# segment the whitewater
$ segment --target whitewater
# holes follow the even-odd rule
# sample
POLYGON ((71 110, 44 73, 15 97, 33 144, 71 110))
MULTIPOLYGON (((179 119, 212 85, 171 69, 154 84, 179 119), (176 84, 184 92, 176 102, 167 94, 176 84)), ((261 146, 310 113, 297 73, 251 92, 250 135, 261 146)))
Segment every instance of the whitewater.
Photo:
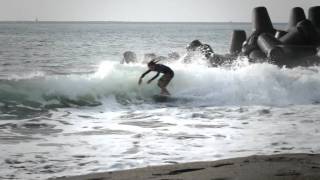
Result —
POLYGON ((162 62, 172 68, 175 75, 168 88, 175 100, 167 102, 156 102, 152 96, 160 92, 155 81, 148 85, 146 81, 154 75, 148 75, 140 87, 137 80, 148 67, 142 63, 144 53, 151 52, 164 55, 174 50, 183 56, 186 44, 196 38, 206 41, 218 52, 226 52, 228 48, 228 35, 235 28, 251 29, 248 24, 137 24, 131 23, 107 24, 22 24, 17 24, 0 24, 0 39, 8 44, 1 43, 0 94, 0 168, 0 179, 43 179, 68 175, 75 175, 143 167, 151 165, 170 164, 185 162, 215 160, 242 156, 281 153, 320 153, 319 139, 320 135, 320 67, 298 67, 291 69, 266 63, 250 64, 246 58, 239 57, 231 66, 211 68, 200 59, 190 64, 184 64, 181 59, 174 62, 162 62), (134 50, 138 55, 139 63, 129 64, 119 64, 125 50, 134 50))

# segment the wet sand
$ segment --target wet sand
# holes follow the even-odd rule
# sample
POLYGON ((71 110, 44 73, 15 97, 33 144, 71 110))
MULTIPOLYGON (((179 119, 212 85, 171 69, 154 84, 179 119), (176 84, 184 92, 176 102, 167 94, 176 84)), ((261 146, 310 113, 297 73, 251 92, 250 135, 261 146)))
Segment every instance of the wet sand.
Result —
POLYGON ((149 179, 156 180, 320 180, 320 154, 280 154, 278 155, 253 156, 238 158, 215 161, 186 163, 174 165, 156 166, 128 170, 93 174, 70 177, 61 177, 54 180, 145 180, 149 179))

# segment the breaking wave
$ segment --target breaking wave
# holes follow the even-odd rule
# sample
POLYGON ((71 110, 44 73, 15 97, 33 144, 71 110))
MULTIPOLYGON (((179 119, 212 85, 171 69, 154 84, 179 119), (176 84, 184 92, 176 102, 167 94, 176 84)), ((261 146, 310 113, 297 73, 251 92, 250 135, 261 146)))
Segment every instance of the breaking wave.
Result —
MULTIPOLYGON (((168 89, 178 101, 172 103, 179 103, 179 99, 188 99, 187 104, 194 106, 198 106, 211 105, 215 106, 232 105, 276 105, 301 104, 308 104, 320 102, 320 67, 310 67, 306 68, 300 67, 292 69, 280 68, 271 64, 250 64, 244 60, 239 60, 232 67, 224 68, 209 68, 205 65, 199 64, 184 64, 177 62, 168 65, 175 71, 175 77, 169 85, 168 89)), ((6 108, 15 107, 42 108, 56 108, 86 106, 94 106, 105 105, 109 103, 125 105, 131 104, 154 103, 152 96, 159 93, 159 89, 156 84, 156 81, 149 85, 145 83, 153 74, 145 78, 143 85, 139 86, 137 84, 139 76, 146 70, 146 66, 142 64, 136 64, 122 65, 114 62, 106 61, 101 64, 96 73, 85 75, 36 76, 18 77, 2 80, 0 84, 0 106, 2 110, 6 108)))

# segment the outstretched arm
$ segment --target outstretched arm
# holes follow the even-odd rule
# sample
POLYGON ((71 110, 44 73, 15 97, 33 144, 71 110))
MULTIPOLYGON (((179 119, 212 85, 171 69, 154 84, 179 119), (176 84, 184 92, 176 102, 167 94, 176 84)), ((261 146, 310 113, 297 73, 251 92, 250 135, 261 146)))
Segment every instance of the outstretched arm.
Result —
POLYGON ((138 84, 140 85, 142 82, 142 78, 143 80, 144 76, 151 72, 151 70, 147 70, 146 72, 142 74, 139 80, 138 84))
POLYGON ((148 81, 148 85, 150 83, 159 76, 160 73, 158 72, 155 76, 148 81))
POLYGON ((140 79, 143 79, 145 75, 146 75, 151 72, 151 70, 147 70, 146 72, 141 75, 140 79))

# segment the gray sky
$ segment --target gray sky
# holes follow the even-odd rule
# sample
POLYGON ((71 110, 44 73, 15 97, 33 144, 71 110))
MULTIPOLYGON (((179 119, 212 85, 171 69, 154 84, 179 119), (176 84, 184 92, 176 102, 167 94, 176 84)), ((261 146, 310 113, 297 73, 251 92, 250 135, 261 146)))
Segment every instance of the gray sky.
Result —
POLYGON ((262 5, 267 7, 270 15, 273 22, 287 22, 290 9, 296 6, 300 6, 304 8, 306 12, 310 6, 320 5, 320 0, 0 0, 0 21, 7 20, 13 21, 20 20, 34 20, 37 16, 39 20, 54 21, 170 21, 184 21, 191 22, 195 21, 206 22, 221 22, 230 21, 239 22, 250 21, 252 8, 258 6, 262 5))

